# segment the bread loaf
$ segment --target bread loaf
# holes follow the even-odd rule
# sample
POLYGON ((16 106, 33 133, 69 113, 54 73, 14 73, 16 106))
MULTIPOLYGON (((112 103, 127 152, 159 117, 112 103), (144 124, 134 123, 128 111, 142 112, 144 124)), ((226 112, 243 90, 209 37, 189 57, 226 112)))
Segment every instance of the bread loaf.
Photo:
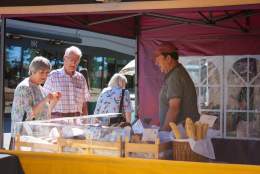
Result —
POLYGON ((208 126, 209 125, 205 123, 202 125, 203 139, 207 137, 208 126))
POLYGON ((188 117, 187 119, 186 117, 185 123, 185 127, 186 133, 189 138, 193 138, 194 140, 195 136, 195 128, 192 120, 188 117))
POLYGON ((195 123, 195 127, 196 131, 195 129, 196 135, 195 137, 197 137, 194 139, 199 140, 203 139, 203 134, 202 125, 203 127, 202 123, 198 122, 195 123))
POLYGON ((174 122, 170 122, 169 125, 171 127, 172 131, 175 136, 176 139, 180 139, 181 137, 180 131, 179 130, 177 126, 174 122))

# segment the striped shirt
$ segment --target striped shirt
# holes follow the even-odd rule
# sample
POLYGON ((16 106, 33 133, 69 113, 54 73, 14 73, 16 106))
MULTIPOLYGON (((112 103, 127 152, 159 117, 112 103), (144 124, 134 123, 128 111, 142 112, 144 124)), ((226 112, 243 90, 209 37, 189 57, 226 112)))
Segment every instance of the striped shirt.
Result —
POLYGON ((73 76, 69 76, 68 73, 67 75, 62 67, 61 69, 53 70, 49 75, 44 85, 44 89, 45 89, 47 93, 56 92, 61 92, 61 97, 60 99, 54 108, 52 112, 67 113, 73 113, 78 112, 82 113, 82 111, 83 103, 88 101, 90 98, 90 96, 85 78, 82 74, 76 71, 73 76))

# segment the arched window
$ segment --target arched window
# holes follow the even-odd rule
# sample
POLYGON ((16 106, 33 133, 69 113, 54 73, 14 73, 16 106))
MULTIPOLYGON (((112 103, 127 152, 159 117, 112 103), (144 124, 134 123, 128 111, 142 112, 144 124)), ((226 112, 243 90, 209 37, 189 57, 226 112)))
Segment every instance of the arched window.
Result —
POLYGON ((226 62, 226 87, 225 94, 226 103, 225 107, 226 111, 226 136, 229 137, 250 138, 260 138, 260 57, 254 56, 246 56, 234 57, 228 56, 230 57, 225 57, 226 62))

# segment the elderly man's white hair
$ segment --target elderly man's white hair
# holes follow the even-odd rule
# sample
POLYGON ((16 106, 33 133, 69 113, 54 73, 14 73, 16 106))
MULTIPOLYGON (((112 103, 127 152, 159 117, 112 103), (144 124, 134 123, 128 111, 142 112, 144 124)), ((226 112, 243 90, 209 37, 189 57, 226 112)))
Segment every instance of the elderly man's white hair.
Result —
POLYGON ((72 47, 68 47, 65 51, 64 57, 70 56, 68 55, 71 53, 75 53, 73 54, 79 55, 80 59, 82 57, 82 53, 80 49, 79 48, 75 46, 70 46, 72 47))
POLYGON ((108 87, 119 87, 119 82, 122 81, 126 83, 127 83, 127 79, 124 75, 117 73, 115 73, 111 78, 108 84, 108 87))

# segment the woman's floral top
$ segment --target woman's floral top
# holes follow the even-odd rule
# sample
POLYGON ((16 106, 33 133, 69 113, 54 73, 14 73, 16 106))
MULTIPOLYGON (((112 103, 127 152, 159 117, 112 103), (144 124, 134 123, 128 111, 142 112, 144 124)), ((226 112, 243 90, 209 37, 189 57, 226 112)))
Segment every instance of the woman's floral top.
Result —
MULTIPOLYGON (((119 113, 119 107, 121 99, 122 91, 122 89, 118 87, 116 87, 110 88, 112 87, 107 87, 106 89, 105 87, 98 98, 94 113, 95 114, 114 113, 119 113)), ((125 90, 124 96, 123 107, 124 112, 131 112, 133 111, 130 99, 130 95, 128 90, 125 90)))
MULTIPOLYGON (((46 96, 43 89, 41 85, 37 85, 30 82, 28 77, 26 78, 17 86, 14 93, 14 97, 12 106, 11 117, 12 120, 11 129, 13 135, 15 132, 15 123, 27 120, 32 117, 32 107, 41 101, 46 96)), ((34 116, 36 120, 41 120, 48 119, 48 106, 50 106, 46 103, 43 108, 42 112, 41 112, 34 116)))

